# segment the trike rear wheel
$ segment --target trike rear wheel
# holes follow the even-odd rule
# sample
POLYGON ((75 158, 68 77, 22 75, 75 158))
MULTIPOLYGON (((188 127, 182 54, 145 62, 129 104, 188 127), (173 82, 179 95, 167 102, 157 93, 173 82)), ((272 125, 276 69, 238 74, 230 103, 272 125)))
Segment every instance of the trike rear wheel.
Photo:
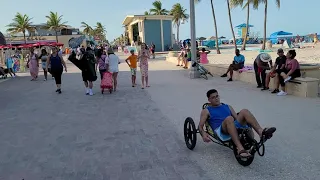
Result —
POLYGON ((192 118, 191 117, 187 117, 184 124, 184 136, 186 145, 188 149, 193 150, 196 145, 197 137, 197 130, 194 122, 192 118))

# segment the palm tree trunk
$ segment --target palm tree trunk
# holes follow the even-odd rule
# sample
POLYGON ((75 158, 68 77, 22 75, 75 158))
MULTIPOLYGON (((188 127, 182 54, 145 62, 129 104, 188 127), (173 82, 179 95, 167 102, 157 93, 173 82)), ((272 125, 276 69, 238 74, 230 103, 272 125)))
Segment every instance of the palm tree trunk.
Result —
POLYGON ((268 3, 267 2, 269 1, 266 0, 264 1, 265 5, 265 10, 264 25, 264 32, 263 41, 262 50, 265 50, 266 46, 266 38, 267 24, 267 11, 268 3))
POLYGON ((248 2, 247 9, 247 16, 246 29, 246 33, 243 43, 241 50, 245 50, 246 48, 247 38, 248 36, 249 24, 250 10, 250 6, 248 2))
POLYGON ((231 13, 230 4, 229 0, 227 0, 228 11, 229 19, 230 24, 233 38, 235 49, 236 51, 237 47, 236 40, 234 31, 231 17, 231 13))
POLYGON ((57 30, 55 30, 56 37, 56 41, 58 44, 58 39, 57 30))
POLYGON ((25 44, 27 44, 26 41, 26 37, 25 32, 23 32, 24 40, 25 44))
POLYGON ((214 23, 215 31, 216 41, 215 39, 216 43, 216 48, 217 54, 221 54, 219 46, 218 37, 218 33, 215 14, 213 3, 213 0, 211 0, 211 6, 214 23))
POLYGON ((180 23, 178 21, 177 26, 177 42, 179 43, 180 42, 179 39, 179 29, 180 23))

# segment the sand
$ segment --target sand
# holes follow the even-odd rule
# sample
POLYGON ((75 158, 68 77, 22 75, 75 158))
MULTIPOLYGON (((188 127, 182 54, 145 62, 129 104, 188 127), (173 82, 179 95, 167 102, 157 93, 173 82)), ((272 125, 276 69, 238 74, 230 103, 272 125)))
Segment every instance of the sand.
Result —
MULTIPOLYGON (((320 45, 316 46, 315 48, 311 48, 312 44, 305 44, 303 45, 308 47, 307 48, 299 49, 295 49, 297 53, 296 59, 301 63, 299 64, 320 64, 320 45)), ((212 50, 212 51, 213 52, 208 55, 209 63, 212 64, 229 64, 233 61, 234 53, 234 49, 229 47, 227 49, 222 46, 223 49, 221 49, 221 54, 216 54, 216 50, 212 50)), ((240 53, 244 55, 246 59, 245 64, 248 65, 252 65, 254 60, 260 52, 257 50, 247 50, 245 51, 240 51, 242 52, 240 53)), ((274 61, 278 55, 277 54, 277 49, 282 47, 280 46, 282 45, 273 45, 272 52, 268 52, 271 56, 274 61)), ((252 45, 247 49, 253 49, 258 48, 262 45, 252 45)), ((286 54, 289 49, 285 48, 283 48, 286 54)))

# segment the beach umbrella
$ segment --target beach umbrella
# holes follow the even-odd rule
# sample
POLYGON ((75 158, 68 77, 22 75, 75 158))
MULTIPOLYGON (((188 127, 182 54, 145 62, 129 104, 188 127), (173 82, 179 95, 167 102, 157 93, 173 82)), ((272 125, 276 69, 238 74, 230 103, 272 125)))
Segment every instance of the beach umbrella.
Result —
POLYGON ((196 39, 202 41, 205 40, 207 39, 205 37, 200 37, 196 39))
POLYGON ((279 36, 289 36, 293 34, 294 33, 282 31, 278 31, 273 33, 270 35, 270 38, 277 38, 279 36))
POLYGON ((227 37, 222 36, 220 37, 218 38, 220 39, 225 39, 227 37))
MULTIPOLYGON (((243 28, 247 26, 247 25, 248 24, 245 23, 235 26, 235 28, 243 28)), ((249 24, 249 27, 254 27, 254 26, 249 24)))

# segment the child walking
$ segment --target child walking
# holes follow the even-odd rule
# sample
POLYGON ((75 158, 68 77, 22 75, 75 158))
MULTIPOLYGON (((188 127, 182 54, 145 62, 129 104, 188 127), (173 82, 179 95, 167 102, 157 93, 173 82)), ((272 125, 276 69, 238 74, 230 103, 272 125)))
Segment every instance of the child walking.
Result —
POLYGON ((136 83, 136 78, 137 62, 137 58, 138 56, 134 54, 134 50, 130 50, 131 55, 125 60, 126 62, 129 66, 131 70, 132 80, 132 87, 135 87, 136 83), (127 62, 130 61, 130 63, 127 62))

